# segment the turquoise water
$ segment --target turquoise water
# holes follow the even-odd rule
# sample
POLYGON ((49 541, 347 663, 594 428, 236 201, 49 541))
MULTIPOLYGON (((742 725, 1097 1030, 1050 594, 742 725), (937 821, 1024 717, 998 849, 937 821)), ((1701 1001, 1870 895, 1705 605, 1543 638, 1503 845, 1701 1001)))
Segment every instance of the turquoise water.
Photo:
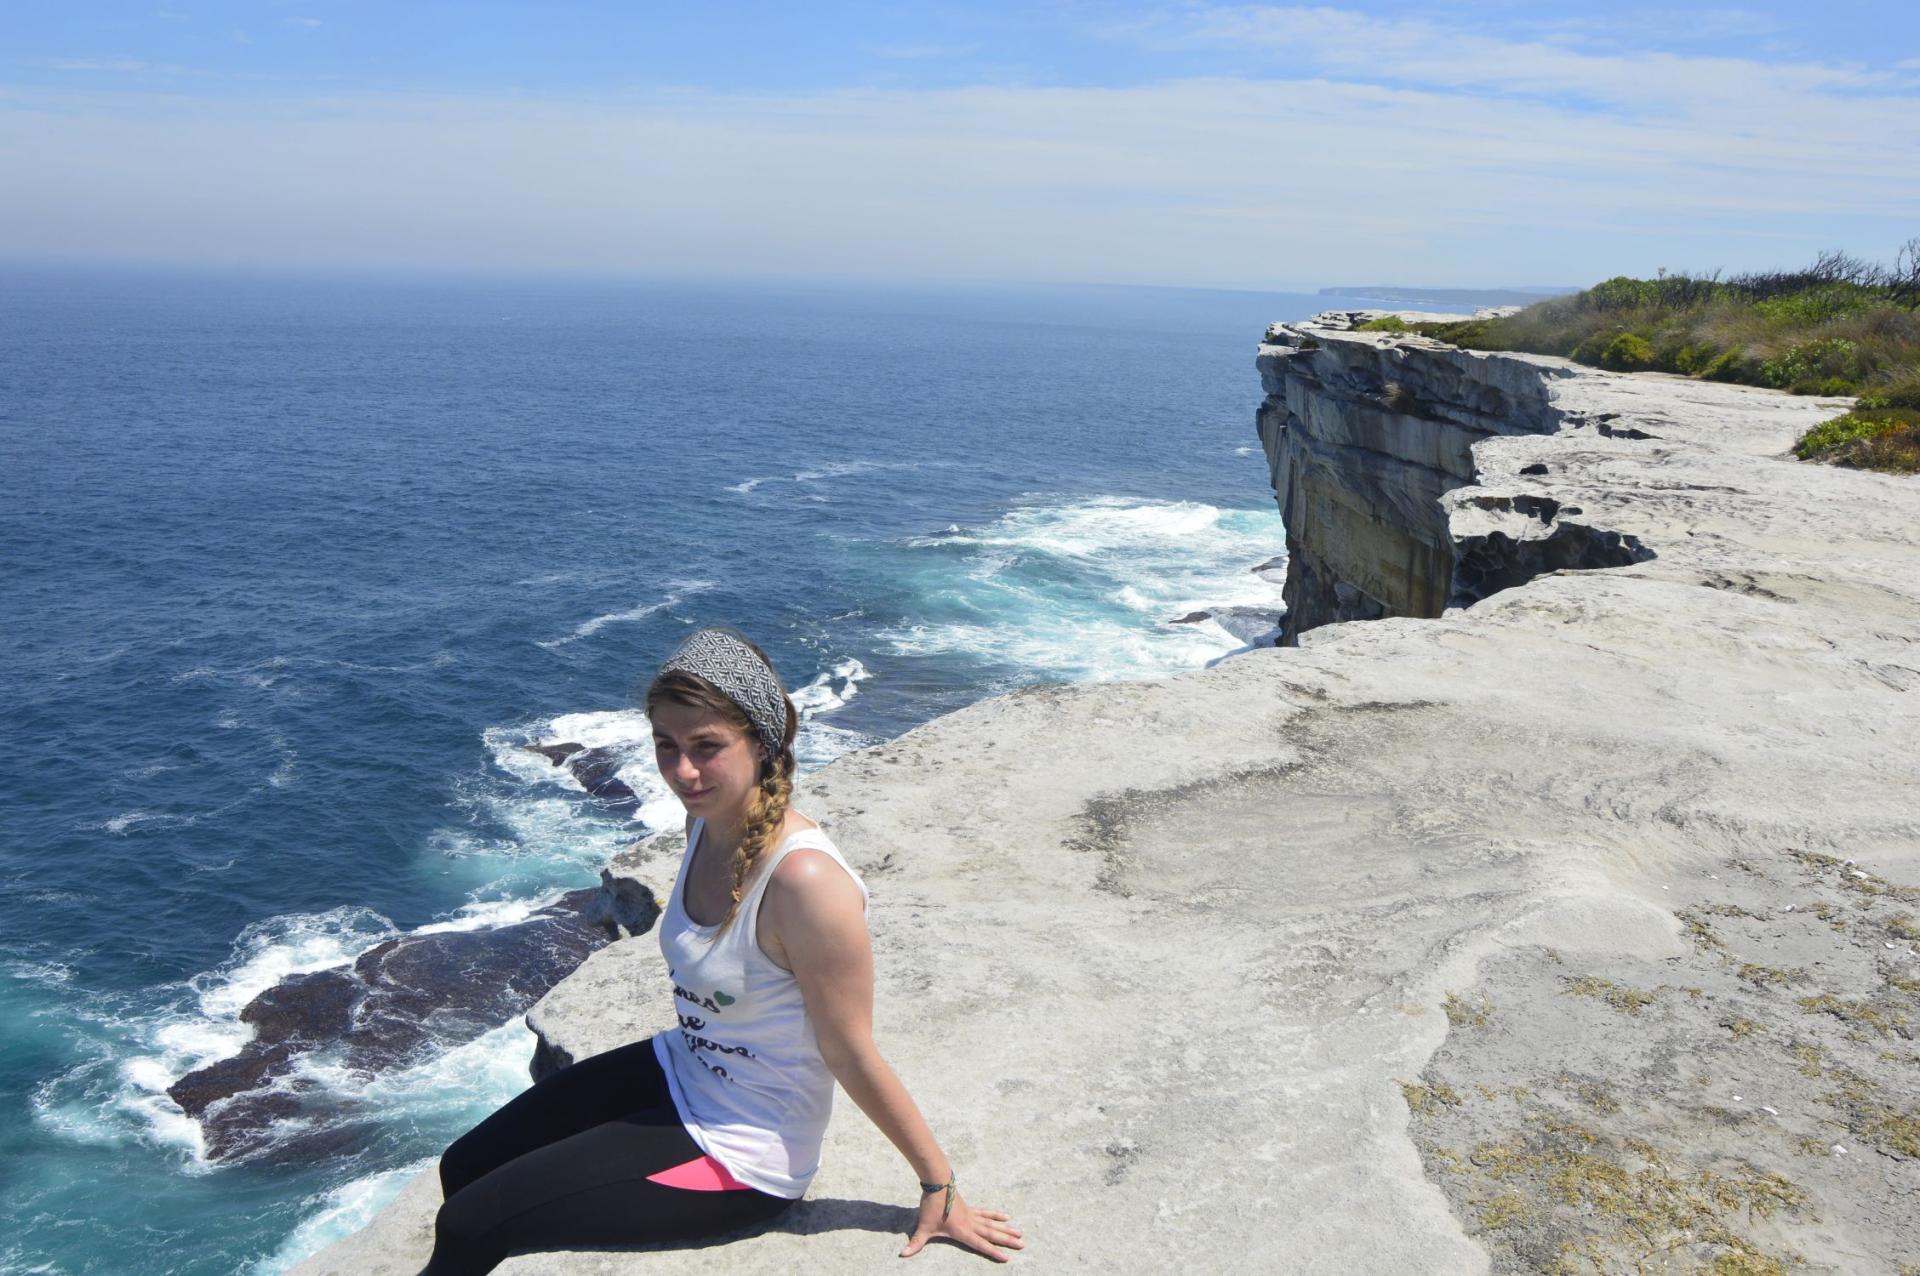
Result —
POLYGON ((166 1085, 248 1039, 239 1008, 287 973, 325 968, 409 930, 497 925, 594 878, 606 857, 680 811, 644 760, 622 773, 643 798, 637 815, 609 811, 519 745, 559 737, 617 746, 645 739, 632 693, 690 626, 728 620, 763 642, 803 707, 803 769, 981 698, 1031 682, 1147 677, 1206 664, 1254 635, 1170 620, 1202 607, 1278 608, 1277 576, 1252 571, 1285 548, 1253 432, 1253 348, 1264 324, 1340 303, 1317 297, 1123 288, 903 288, 301 278, 12 270, 0 278, 0 709, 11 756, 1 785, 0 995, 9 1030, 0 1049, 0 1266, 6 1272, 272 1273, 357 1223, 445 1143, 526 1084, 531 1037, 516 1021, 406 1071, 368 1077, 314 1058, 303 1069, 365 1118, 328 1159, 210 1164, 166 1085))

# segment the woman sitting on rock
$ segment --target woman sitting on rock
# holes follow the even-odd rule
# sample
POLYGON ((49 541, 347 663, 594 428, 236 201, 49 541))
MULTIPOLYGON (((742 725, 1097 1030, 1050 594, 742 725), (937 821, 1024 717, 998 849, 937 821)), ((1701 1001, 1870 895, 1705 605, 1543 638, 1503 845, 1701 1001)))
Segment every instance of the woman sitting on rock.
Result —
POLYGON ((428 1276, 487 1272, 513 1250, 608 1246, 703 1237, 775 1218, 803 1194, 817 1169, 835 1079, 905 1157, 920 1183, 919 1213, 903 1258, 942 1236, 1003 1262, 1024 1243, 1004 1212, 971 1208, 955 1190, 952 1166, 871 1036, 873 961, 865 918, 866 890, 821 828, 790 807, 797 715, 765 653, 733 628, 719 625, 690 634, 663 665, 644 697, 661 774, 689 811, 687 850, 658 930, 678 1018, 678 1028, 575 1063, 531 1087, 448 1147, 439 1164, 444 1194, 428 1276))

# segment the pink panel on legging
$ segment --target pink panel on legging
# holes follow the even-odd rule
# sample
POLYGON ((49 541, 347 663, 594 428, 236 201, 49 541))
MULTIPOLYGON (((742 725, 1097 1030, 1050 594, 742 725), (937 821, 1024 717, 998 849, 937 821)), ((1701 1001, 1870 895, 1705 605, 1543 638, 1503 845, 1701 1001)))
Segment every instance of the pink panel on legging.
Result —
POLYGON ((740 1182, 723 1166, 711 1157, 704 1155, 700 1157, 647 1176, 648 1181, 679 1189, 697 1191, 719 1191, 750 1190, 750 1185, 740 1182))

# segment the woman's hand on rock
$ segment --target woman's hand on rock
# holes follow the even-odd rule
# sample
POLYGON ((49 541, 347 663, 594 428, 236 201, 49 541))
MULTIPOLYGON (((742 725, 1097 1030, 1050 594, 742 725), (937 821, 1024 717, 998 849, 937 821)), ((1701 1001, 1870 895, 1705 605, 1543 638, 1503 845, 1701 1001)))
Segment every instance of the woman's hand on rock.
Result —
POLYGON ((914 1232, 899 1256, 906 1258, 918 1254, 931 1239, 943 1237, 999 1262, 1009 1261, 1012 1251, 1025 1248, 1021 1230, 1011 1226, 1007 1212, 970 1207, 956 1191, 944 1222, 941 1215, 946 1208, 946 1192, 927 1193, 922 1199, 914 1232))

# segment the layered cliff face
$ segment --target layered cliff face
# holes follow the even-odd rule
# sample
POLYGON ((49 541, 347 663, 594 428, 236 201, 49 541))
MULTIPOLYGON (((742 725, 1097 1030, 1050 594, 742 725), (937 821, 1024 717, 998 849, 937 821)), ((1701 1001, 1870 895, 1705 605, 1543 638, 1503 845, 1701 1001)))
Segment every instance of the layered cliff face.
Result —
MULTIPOLYGON (((1911 479, 1797 463, 1792 440, 1839 405, 1752 389, 1575 369, 1554 360, 1465 354, 1409 339, 1300 325, 1261 349, 1269 397, 1261 422, 1302 574, 1295 648, 1264 648, 1168 680, 1027 688, 945 716, 803 777, 795 805, 824 825, 870 886, 877 1039, 954 1160, 968 1199, 1014 1211, 1032 1270, 1483 1273, 1555 1270, 1890 1271, 1920 1260, 1920 1055, 1920 492, 1911 479), (1342 625, 1342 585, 1399 616, 1342 625), (1595 569, 1587 544, 1625 546, 1628 564, 1595 569)), ((889 1271, 917 1197, 904 1161, 850 1104, 840 1105, 810 1197, 771 1228, 712 1247, 514 1256, 502 1274, 889 1271)), ((546 1069, 603 1052, 672 1024, 658 944, 645 935, 603 946, 530 1012, 546 1069)), ((440 1184, 428 1169, 364 1231, 310 1259, 301 1276, 414 1276, 430 1247, 440 1184)), ((664 895, 675 858, 665 838, 621 867, 664 895)), ((931 1249, 914 1262, 978 1270, 975 1257, 931 1249)))
POLYGON ((1579 521, 1581 510, 1527 497, 1485 507, 1522 516, 1518 527, 1486 527, 1457 537, 1441 497, 1477 480, 1473 445, 1494 435, 1553 434, 1568 416, 1549 389, 1567 370, 1514 357, 1481 355, 1412 336, 1353 332, 1354 315, 1330 314, 1312 323, 1271 327, 1256 359, 1266 394, 1255 419, 1288 533, 1287 616, 1281 644, 1296 645, 1300 634, 1324 624, 1389 616, 1435 617, 1551 568, 1620 566, 1652 555, 1639 541, 1579 521))

